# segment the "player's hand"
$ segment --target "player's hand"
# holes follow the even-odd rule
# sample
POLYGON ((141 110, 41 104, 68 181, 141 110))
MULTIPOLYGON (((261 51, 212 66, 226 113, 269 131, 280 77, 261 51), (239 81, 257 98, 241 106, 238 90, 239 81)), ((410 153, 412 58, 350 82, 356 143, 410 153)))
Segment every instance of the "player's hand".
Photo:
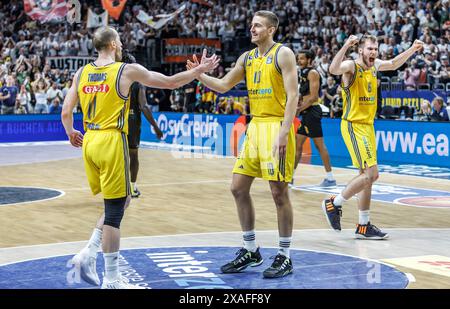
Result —
POLYGON ((423 48, 424 42, 423 42, 419 40, 415 40, 412 46, 413 50, 417 52, 418 51, 419 51, 423 48))
POLYGON ((68 135, 69 139, 72 146, 77 147, 82 147, 83 139, 83 135, 80 131, 74 130, 69 134, 68 135))
POLYGON ((285 158, 286 152, 286 148, 288 140, 288 135, 282 135, 280 134, 276 140, 273 146, 272 151, 272 155, 273 157, 278 159, 281 158, 285 158))
POLYGON ((193 61, 187 60, 186 69, 189 70, 193 69, 199 65, 199 62, 195 54, 193 56, 193 61))
POLYGON ((163 138, 163 133, 160 129, 159 127, 154 127, 154 130, 156 135, 159 140, 161 140, 162 136, 163 138))
POLYGON ((219 65, 220 59, 217 55, 213 54, 211 57, 207 57, 207 51, 205 48, 203 51, 202 57, 200 61, 200 63, 198 67, 202 73, 210 72, 211 71, 215 69, 219 65))
POLYGON ((350 36, 346 41, 344 45, 348 47, 351 47, 355 45, 359 42, 359 38, 358 37, 354 35, 350 35, 350 36))

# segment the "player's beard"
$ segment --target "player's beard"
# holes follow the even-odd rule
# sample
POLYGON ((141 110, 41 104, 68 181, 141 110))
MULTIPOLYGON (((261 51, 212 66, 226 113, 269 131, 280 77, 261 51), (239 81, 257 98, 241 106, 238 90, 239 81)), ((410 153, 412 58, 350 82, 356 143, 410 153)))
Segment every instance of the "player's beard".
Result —
POLYGON ((369 68, 373 66, 374 65, 374 61, 371 62, 370 60, 371 56, 369 55, 367 56, 363 56, 362 58, 363 62, 367 68, 369 68))

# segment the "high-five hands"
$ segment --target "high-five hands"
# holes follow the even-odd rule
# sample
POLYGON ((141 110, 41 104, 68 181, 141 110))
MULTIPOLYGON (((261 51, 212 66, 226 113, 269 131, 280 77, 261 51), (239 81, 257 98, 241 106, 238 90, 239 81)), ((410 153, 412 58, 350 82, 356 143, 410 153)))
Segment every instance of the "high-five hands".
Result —
POLYGON ((201 71, 203 71, 203 73, 212 71, 213 70, 217 67, 220 61, 220 59, 217 55, 213 54, 211 57, 207 57, 207 50, 205 49, 204 48, 203 53, 200 62, 195 54, 193 56, 193 61, 192 61, 188 59, 187 62, 186 66, 187 70, 190 70, 197 67, 202 67, 201 71))

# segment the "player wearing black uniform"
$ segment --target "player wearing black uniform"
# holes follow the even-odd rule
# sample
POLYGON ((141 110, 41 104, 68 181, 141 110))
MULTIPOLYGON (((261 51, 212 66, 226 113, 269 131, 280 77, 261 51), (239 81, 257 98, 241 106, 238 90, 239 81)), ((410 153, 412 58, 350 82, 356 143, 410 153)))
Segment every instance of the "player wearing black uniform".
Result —
POLYGON ((322 111, 318 101, 321 82, 321 77, 317 70, 313 68, 312 63, 314 56, 314 52, 307 50, 302 50, 297 57, 297 61, 300 68, 300 98, 297 110, 298 114, 302 115, 302 119, 296 135, 296 155, 294 168, 296 169, 301 158, 303 145, 308 136, 312 139, 319 152, 325 168, 327 175, 320 185, 324 187, 335 186, 336 182, 333 177, 332 172, 329 155, 323 140, 323 134, 321 122, 322 111))
MULTIPOLYGON (((138 83, 133 83, 130 89, 130 107, 128 123, 129 132, 128 133, 128 138, 130 161, 131 186, 132 192, 131 196, 135 198, 139 197, 141 193, 137 188, 136 183, 139 168, 138 151, 140 142, 141 126, 141 111, 152 126, 158 139, 161 139, 163 134, 159 128, 158 125, 154 119, 151 111, 147 104, 144 87, 138 83)), ((125 51, 122 57, 122 61, 126 63, 135 63, 136 61, 134 57, 130 53, 125 51)))

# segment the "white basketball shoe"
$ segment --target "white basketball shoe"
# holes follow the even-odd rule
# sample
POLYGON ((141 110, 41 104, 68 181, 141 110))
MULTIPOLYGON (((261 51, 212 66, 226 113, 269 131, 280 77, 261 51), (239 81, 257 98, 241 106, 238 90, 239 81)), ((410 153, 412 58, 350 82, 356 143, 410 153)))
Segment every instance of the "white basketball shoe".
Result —
POLYGON ((89 255, 89 251, 87 248, 83 248, 78 254, 73 257, 72 261, 76 268, 80 270, 80 278, 86 282, 92 285, 99 286, 100 284, 100 280, 96 270, 96 258, 89 255))

